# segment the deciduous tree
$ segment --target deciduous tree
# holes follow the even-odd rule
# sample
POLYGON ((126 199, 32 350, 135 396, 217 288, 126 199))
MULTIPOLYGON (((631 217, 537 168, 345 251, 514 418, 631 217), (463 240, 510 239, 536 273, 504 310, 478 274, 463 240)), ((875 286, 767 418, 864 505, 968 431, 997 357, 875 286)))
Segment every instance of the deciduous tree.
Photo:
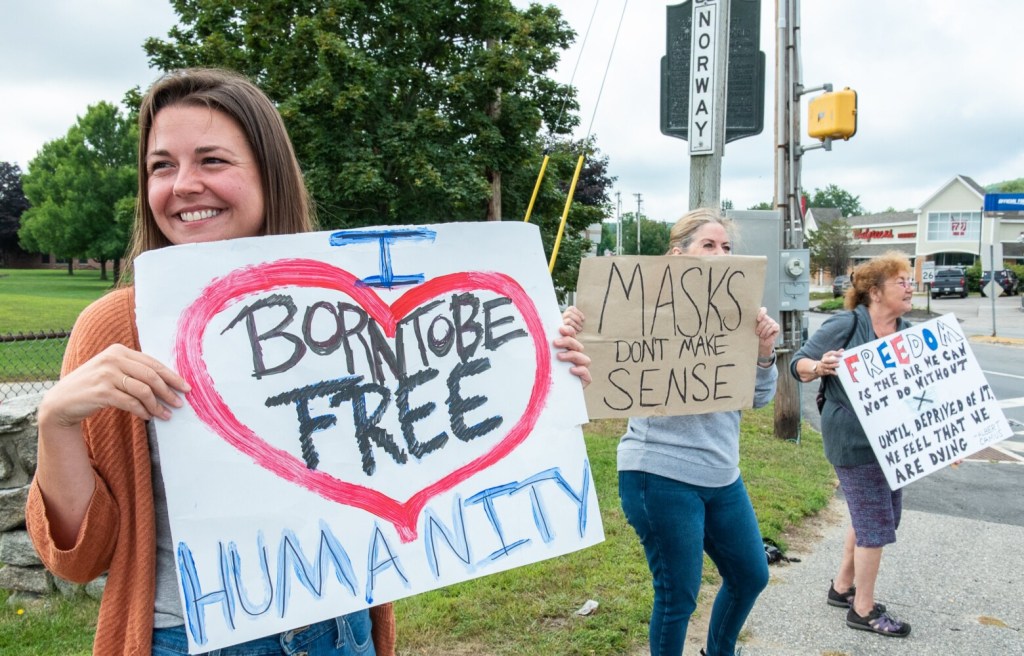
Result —
MULTIPOLYGON (((544 150, 550 157, 531 216, 531 221, 540 227, 546 258, 550 259, 559 226, 580 154, 584 153, 584 159, 556 259, 553 280, 559 294, 575 290, 580 258, 590 251, 593 245, 585 232, 588 226, 601 223, 609 212, 609 192, 615 179, 608 175, 608 160, 593 144, 593 140, 585 144, 564 140, 550 141, 544 150)), ((532 167, 519 169, 504 178, 508 197, 507 207, 513 209, 507 220, 523 220, 534 188, 542 159, 539 151, 532 167)))
POLYGON ((546 77, 574 36, 556 8, 534 5, 520 12, 507 0, 302 0, 172 0, 180 21, 165 40, 149 39, 144 46, 152 64, 164 69, 201 65, 227 67, 249 76, 278 104, 292 138, 325 227, 485 219, 491 191, 488 171, 510 172, 534 162, 540 148, 536 136, 543 123, 554 126, 563 103, 568 110, 560 124, 563 132, 575 124, 573 90, 546 77))
POLYGON ((856 247, 852 237, 850 224, 843 219, 835 219, 831 221, 823 221, 818 224, 816 230, 806 232, 805 237, 805 244, 809 250, 812 264, 816 269, 826 269, 831 272, 833 276, 845 274, 850 260, 856 247))
POLYGON ((993 184, 988 186, 986 190, 996 193, 1020 193, 1024 192, 1024 178, 1016 178, 1018 179, 1009 180, 993 184))
POLYGON ((825 189, 815 189, 808 202, 808 207, 827 208, 837 208, 841 210, 843 217, 858 216, 865 214, 865 209, 860 205, 859 197, 833 184, 828 184, 825 189))
MULTIPOLYGON (((32 205, 23 215, 19 235, 23 248, 36 252, 51 252, 65 258, 90 257, 101 262, 101 278, 107 279, 106 262, 115 260, 115 276, 118 262, 126 247, 130 228, 130 217, 124 216, 123 205, 134 202, 136 192, 135 148, 137 140, 137 130, 132 119, 111 103, 101 102, 88 108, 86 114, 78 119, 65 136, 46 143, 29 165, 29 172, 23 177, 24 193, 32 205)), ((69 263, 69 274, 74 267, 69 263)))
MULTIPOLYGON (((495 175, 501 176, 502 218, 522 221, 546 144, 553 155, 535 210, 549 254, 556 233, 547 222, 559 217, 578 152, 557 143, 578 123, 575 90, 548 77, 575 36, 556 7, 535 4, 521 10, 504 0, 171 0, 180 20, 165 40, 149 38, 144 46, 152 64, 165 70, 188 66, 219 66, 239 71, 254 81, 277 103, 291 136, 325 228, 486 219, 495 175), (556 143, 546 143, 541 134, 549 134, 556 143)), ((576 264, 587 246, 578 231, 604 210, 608 200, 589 203, 588 180, 599 180, 607 163, 588 157, 558 257, 554 283, 561 288, 574 289, 576 264)))
MULTIPOLYGON (((641 214, 640 235, 640 255, 664 255, 668 250, 671 225, 664 222, 649 219, 641 214)), ((622 229, 623 255, 637 255, 636 213, 632 212, 622 214, 622 229)), ((599 248, 599 253, 607 249, 614 253, 617 227, 614 223, 605 223, 603 227, 601 244, 599 248)))

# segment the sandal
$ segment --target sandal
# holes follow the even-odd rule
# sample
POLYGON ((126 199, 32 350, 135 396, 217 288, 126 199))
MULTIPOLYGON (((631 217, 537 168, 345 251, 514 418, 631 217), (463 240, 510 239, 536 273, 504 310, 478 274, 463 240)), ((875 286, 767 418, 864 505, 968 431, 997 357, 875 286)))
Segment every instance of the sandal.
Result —
POLYGON ((851 607, 848 612, 846 622, 847 626, 854 629, 870 631, 881 635, 893 637, 907 637, 911 631, 909 623, 900 621, 893 617, 880 604, 876 604, 868 616, 861 616, 851 607))
POLYGON ((834 587, 834 581, 831 581, 827 597, 827 602, 829 606, 844 608, 850 608, 853 602, 855 595, 855 586, 851 585, 848 590, 842 593, 838 592, 834 587))

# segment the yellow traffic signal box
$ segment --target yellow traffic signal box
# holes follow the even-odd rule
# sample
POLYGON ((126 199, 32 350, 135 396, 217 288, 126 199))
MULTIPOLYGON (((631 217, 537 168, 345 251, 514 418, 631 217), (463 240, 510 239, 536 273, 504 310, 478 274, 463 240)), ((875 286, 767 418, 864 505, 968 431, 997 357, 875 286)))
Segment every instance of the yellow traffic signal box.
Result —
POLYGON ((847 87, 839 91, 821 94, 810 101, 808 107, 808 133, 810 137, 822 140, 827 138, 847 140, 856 133, 857 125, 857 93, 847 87))

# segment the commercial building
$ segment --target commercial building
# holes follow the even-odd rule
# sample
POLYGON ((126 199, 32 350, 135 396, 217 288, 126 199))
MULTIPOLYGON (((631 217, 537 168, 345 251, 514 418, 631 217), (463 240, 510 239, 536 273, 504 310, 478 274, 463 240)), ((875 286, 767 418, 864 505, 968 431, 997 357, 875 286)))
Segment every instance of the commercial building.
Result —
MULTIPOLYGON (((1009 213, 1001 215, 983 213, 986 190, 968 176, 958 175, 943 185, 915 210, 846 217, 856 246, 849 264, 851 268, 865 260, 891 250, 904 252, 910 259, 915 271, 915 279, 920 280, 921 263, 932 260, 936 266, 969 266, 981 259, 983 268, 988 268, 990 255, 998 268, 1024 263, 1024 215, 1009 213)), ((812 233, 820 223, 842 218, 839 210, 832 208, 809 208, 805 214, 805 230, 812 233)), ((827 284, 831 279, 821 272, 816 284, 827 284)), ((846 272, 829 272, 836 275, 846 272)))

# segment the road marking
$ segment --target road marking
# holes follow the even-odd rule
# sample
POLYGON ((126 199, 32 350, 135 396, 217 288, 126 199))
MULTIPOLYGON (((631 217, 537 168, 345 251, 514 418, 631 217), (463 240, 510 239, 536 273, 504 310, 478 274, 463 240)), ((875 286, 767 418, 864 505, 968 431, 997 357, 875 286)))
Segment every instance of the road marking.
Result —
POLYGON ((1024 376, 1018 375, 999 372, 983 370, 983 373, 987 375, 994 375, 1013 378, 1024 380, 1024 376))
POLYGON ((998 403, 1001 408, 1005 409, 1009 408, 1024 407, 1024 397, 1016 397, 1018 398, 1004 399, 999 401, 998 403))

